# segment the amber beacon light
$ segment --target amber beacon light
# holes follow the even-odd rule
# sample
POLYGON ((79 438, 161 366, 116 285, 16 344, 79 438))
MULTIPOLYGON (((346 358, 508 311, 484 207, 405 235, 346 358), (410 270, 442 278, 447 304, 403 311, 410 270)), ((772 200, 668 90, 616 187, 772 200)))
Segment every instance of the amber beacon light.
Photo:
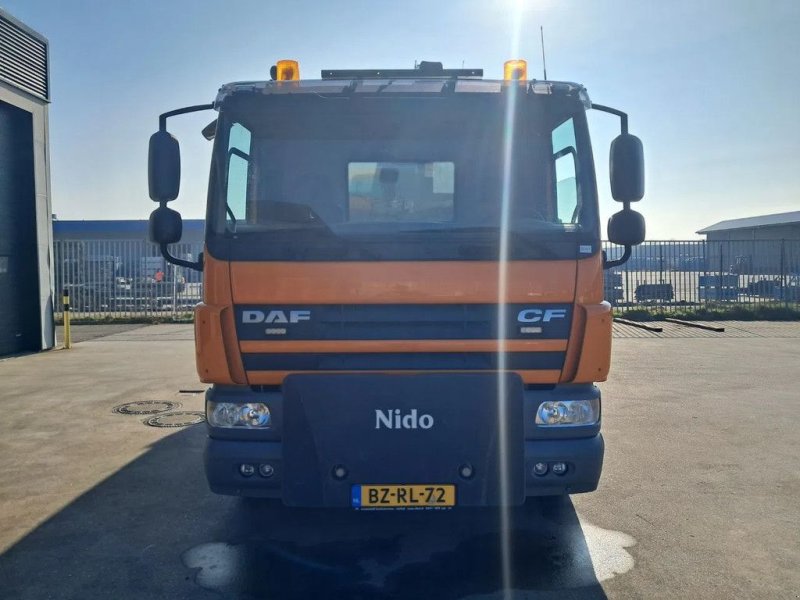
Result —
POLYGON ((299 65, 298 61, 292 60, 279 60, 276 64, 276 74, 275 79, 278 81, 298 81, 300 78, 299 65))
POLYGON ((527 62, 524 60, 517 59, 519 60, 509 60, 504 63, 504 81, 516 81, 527 80, 527 62))

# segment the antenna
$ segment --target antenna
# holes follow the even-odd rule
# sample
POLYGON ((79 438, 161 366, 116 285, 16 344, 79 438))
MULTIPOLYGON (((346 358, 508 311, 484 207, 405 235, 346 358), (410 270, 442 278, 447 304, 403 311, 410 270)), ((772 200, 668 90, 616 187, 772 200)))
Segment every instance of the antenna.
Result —
POLYGON ((541 45, 542 53, 543 69, 544 79, 547 80, 546 62, 545 57, 545 49, 543 33, 543 28, 541 25, 540 27, 541 45))

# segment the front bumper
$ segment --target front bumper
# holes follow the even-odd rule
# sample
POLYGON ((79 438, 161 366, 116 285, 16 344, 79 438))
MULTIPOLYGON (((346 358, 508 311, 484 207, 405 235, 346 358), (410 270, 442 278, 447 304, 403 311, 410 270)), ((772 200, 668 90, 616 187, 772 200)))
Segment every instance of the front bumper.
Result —
MULTIPOLYGON (((515 477, 524 478, 513 482, 520 492, 512 502, 521 502, 525 496, 543 496, 590 492, 597 488, 602 468, 604 445, 599 423, 587 426, 561 427, 542 427, 535 425, 534 418, 540 403, 546 400, 599 398, 599 390, 593 385, 566 385, 548 389, 527 389, 522 392, 522 416, 524 427, 519 430, 522 459, 516 461, 515 477), (549 467, 544 475, 534 474, 534 465, 540 462, 547 463, 549 467), (551 465, 558 462, 567 464, 566 473, 555 474, 551 465)), ((209 435, 204 456, 205 470, 211 491, 217 494, 286 499, 286 488, 297 484, 310 473, 287 472, 283 442, 280 435, 283 430, 284 400, 282 391, 276 389, 263 392, 240 388, 212 388, 207 395, 208 400, 236 402, 258 401, 267 403, 272 411, 274 429, 267 431, 220 429, 209 426, 209 435), (240 466, 244 464, 254 466, 249 476, 241 475, 240 466), (270 476, 265 477, 258 468, 263 464, 273 467, 262 471, 270 476)), ((312 478, 321 479, 332 495, 339 496, 337 488, 341 486, 341 497, 349 497, 348 491, 353 484, 393 482, 399 467, 396 463, 379 472, 380 479, 367 481, 336 480, 330 470, 317 470, 312 478)), ((406 471, 403 483, 419 482, 420 473, 406 471)), ((437 483, 453 483, 467 491, 468 481, 436 479, 437 483)), ((438 456, 432 451, 424 461, 436 463, 438 456)), ((471 440, 453 440, 453 444, 468 445, 471 440)))
MULTIPOLYGON (((598 433, 594 437, 567 439, 525 440, 525 496, 561 495, 594 491, 598 485, 603 462, 604 446, 602 435, 598 433), (533 465, 540 461, 549 463, 564 462, 569 467, 564 475, 556 475, 550 470, 543 476, 533 475, 533 465)), ((281 498, 285 475, 282 462, 282 444, 278 441, 246 441, 224 440, 208 438, 204 456, 205 470, 211 491, 218 494, 250 497, 281 498), (273 476, 266 478, 260 475, 257 468, 262 464, 270 464, 273 468, 273 476), (253 475, 246 477, 239 473, 240 464, 252 464, 256 469, 253 475)), ((352 482, 339 483, 348 488, 352 482)))

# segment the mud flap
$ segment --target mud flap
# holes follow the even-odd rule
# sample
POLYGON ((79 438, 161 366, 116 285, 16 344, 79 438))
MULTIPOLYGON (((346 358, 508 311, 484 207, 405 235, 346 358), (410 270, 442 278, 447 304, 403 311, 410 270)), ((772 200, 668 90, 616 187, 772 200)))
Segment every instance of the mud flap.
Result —
POLYGON ((369 484, 455 484, 457 506, 483 506, 501 504, 501 474, 505 468, 509 504, 521 504, 524 500, 524 481, 523 384, 518 375, 510 374, 443 374, 397 375, 347 374, 327 375, 290 375, 284 382, 283 456, 284 460, 283 500, 289 506, 351 506, 351 486, 369 484), (471 465, 474 472, 469 479, 462 478, 459 471, 462 465, 471 465), (505 410, 505 447, 501 448, 500 417, 505 410), (333 475, 336 466, 344 467, 347 474, 342 480, 333 475), (498 402, 498 391, 501 386, 505 391, 504 402, 498 402), (505 385, 499 386, 498 377, 503 377, 505 385))

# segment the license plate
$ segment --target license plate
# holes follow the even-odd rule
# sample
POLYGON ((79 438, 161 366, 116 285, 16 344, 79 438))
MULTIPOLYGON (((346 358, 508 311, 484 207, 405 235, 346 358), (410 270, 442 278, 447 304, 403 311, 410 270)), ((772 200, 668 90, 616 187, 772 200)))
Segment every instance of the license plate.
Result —
POLYGON ((429 485, 353 485, 352 490, 352 507, 357 508, 445 508, 455 506, 456 502, 455 485, 444 484, 440 485, 431 484, 429 485))

